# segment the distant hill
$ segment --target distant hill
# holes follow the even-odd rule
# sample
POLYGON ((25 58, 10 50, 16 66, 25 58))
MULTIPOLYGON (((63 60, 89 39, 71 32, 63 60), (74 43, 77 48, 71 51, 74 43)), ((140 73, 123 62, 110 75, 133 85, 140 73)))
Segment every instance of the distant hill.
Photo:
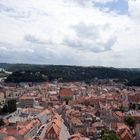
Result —
POLYGON ((41 68, 39 67, 44 67, 47 65, 42 65, 28 64, 16 64, 4 63, 0 63, 0 68, 2 68, 8 71, 15 72, 13 71, 24 70, 31 70, 38 67, 41 68))
POLYGON ((91 81, 95 78, 102 79, 128 79, 129 81, 131 80, 140 78, 140 70, 138 69, 122 69, 107 67, 87 67, 77 66, 57 65, 46 65, 18 64, 6 64, 2 63, 1 65, 0 63, 0 67, 6 69, 7 71, 11 71, 14 73, 10 75, 9 75, 7 79, 7 82, 36 82, 49 81, 57 79, 61 79, 62 82, 81 81, 91 81))
POLYGON ((9 74, 2 70, 0 70, 0 78, 7 77, 9 74))
POLYGON ((127 84, 129 86, 140 86, 140 78, 138 78, 130 80, 127 84))

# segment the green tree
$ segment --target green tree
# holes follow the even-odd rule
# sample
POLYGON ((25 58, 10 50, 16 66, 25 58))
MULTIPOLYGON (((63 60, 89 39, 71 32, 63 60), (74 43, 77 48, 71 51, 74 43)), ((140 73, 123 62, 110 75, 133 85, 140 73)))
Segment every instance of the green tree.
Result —
POLYGON ((135 119, 131 117, 127 117, 124 121, 126 122, 124 123, 130 127, 134 127, 135 123, 135 119))
POLYGON ((9 99, 7 103, 8 107, 8 112, 11 113, 15 111, 16 111, 17 108, 16 103, 16 99, 11 99, 10 101, 9 99))
POLYGON ((3 126, 4 124, 3 119, 0 118, 0 126, 3 126))
POLYGON ((9 113, 7 112, 11 113, 15 111, 16 111, 17 108, 16 103, 16 99, 11 99, 6 102, 1 110, 2 113, 9 113))
POLYGON ((8 105, 6 103, 1 110, 2 113, 8 113, 8 105))
POLYGON ((65 100, 66 105, 68 105, 70 99, 67 97, 63 100, 65 100))
POLYGON ((110 133, 104 133, 102 137, 102 140, 119 140, 119 139, 118 135, 112 132, 110 133))

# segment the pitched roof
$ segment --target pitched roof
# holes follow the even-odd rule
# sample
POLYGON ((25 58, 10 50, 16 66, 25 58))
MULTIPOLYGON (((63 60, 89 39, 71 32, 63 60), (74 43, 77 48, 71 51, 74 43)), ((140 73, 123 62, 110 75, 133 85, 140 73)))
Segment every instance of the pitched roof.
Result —
POLYGON ((78 133, 76 134, 71 135, 71 140, 90 140, 79 133, 78 133))
POLYGON ((120 136, 122 140, 132 140, 133 139, 131 135, 127 129, 124 130, 124 131, 120 136))
POLYGON ((20 100, 32 99, 34 98, 24 95, 20 97, 20 100))
POLYGON ((117 123, 117 131, 124 129, 126 129, 130 131, 129 127, 123 123, 117 123))
POLYGON ((120 112, 121 111, 118 111, 114 112, 114 114, 120 117, 124 117, 124 113, 120 112))
POLYGON ((47 109, 44 110, 37 115, 39 116, 43 116, 48 114, 52 112, 51 111, 47 109))
POLYGON ((4 140, 17 140, 17 139, 11 136, 8 136, 3 139, 4 140))
POLYGON ((63 97, 69 96, 73 96, 73 90, 72 92, 71 88, 61 88, 60 91, 60 96, 65 96, 63 97))
POLYGON ((35 119, 30 122, 30 123, 23 127, 21 128, 23 129, 19 130, 19 134, 24 135, 27 133, 29 132, 27 131, 29 131, 36 125, 40 123, 38 119, 35 119))
POLYGON ((46 135, 47 134, 53 131, 56 135, 59 139, 59 137, 61 129, 62 119, 60 115, 56 114, 53 119, 48 128, 46 131, 46 135))
POLYGON ((128 126, 123 123, 117 123, 117 134, 120 136, 121 140, 132 140, 132 138, 133 140, 131 131, 128 126))

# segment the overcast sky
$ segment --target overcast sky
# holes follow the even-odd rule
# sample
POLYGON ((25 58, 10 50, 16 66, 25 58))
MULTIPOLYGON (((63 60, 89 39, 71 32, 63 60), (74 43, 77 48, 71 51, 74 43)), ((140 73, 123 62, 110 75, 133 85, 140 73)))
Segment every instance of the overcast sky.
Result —
POLYGON ((140 0, 0 0, 0 62, 21 63, 51 64, 81 65, 85 66, 94 65, 101 66, 124 67, 140 67, 140 0))

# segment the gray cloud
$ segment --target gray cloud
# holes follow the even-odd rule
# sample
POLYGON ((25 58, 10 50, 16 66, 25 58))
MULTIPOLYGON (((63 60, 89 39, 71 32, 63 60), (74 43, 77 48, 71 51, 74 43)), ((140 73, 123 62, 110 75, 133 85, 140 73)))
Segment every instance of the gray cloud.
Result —
POLYGON ((104 45, 106 50, 112 50, 113 45, 116 43, 117 39, 116 37, 111 37, 113 38, 110 38, 107 42, 102 45, 104 45))
POLYGON ((116 41, 116 37, 114 36, 109 38, 104 41, 103 40, 101 36, 101 31, 104 30, 104 26, 100 26, 90 25, 88 26, 83 23, 80 23, 76 26, 71 27, 73 28, 77 36, 77 38, 74 38, 70 39, 69 37, 65 37, 64 41, 64 45, 65 44, 70 47, 82 50, 90 51, 98 53, 112 50, 112 48, 116 41))
POLYGON ((46 63, 47 61, 48 56, 46 55, 46 51, 48 53, 50 52, 48 51, 41 50, 38 46, 31 47, 33 46, 28 47, 23 44, 17 46, 9 43, 0 42, 0 54, 1 62, 7 62, 16 63, 14 62, 19 63, 46 63), (10 49, 11 48, 13 49, 10 49))
POLYGON ((72 4, 78 4, 79 6, 83 6, 83 7, 87 5, 92 4, 92 0, 64 0, 64 2, 71 5, 72 4))
POLYGON ((29 35, 25 35, 24 40, 31 43, 40 44, 47 44, 47 42, 46 41, 42 41, 41 39, 36 37, 36 36, 28 34, 29 35))
MULTIPOLYGON (((72 52, 67 49, 64 48, 65 52, 59 51, 60 50, 54 47, 56 46, 47 46, 46 44, 46 48, 41 46, 43 44, 29 44, 31 45, 27 47, 26 44, 22 44, 17 46, 9 43, 0 42, 0 62, 20 63, 29 63, 48 64, 70 64, 72 65, 76 63, 79 64, 80 62, 80 61, 76 55, 72 52), (12 50, 9 49, 12 48, 12 50), (71 59, 72 58, 74 59, 71 59)), ((61 47, 61 50, 63 50, 63 47, 61 47)))
POLYGON ((70 47, 81 50, 95 52, 93 53, 98 53, 112 50, 112 47, 116 41, 116 38, 112 38, 105 43, 100 43, 102 42, 97 43, 91 42, 92 43, 85 42, 81 40, 70 40, 66 38, 64 41, 65 44, 70 47))
POLYGON ((4 15, 6 15, 12 18, 18 19, 29 18, 31 13, 29 12, 31 11, 20 11, 22 10, 19 11, 9 6, 5 5, 1 3, 0 4, 0 13, 4 15))
POLYGON ((80 23, 77 25, 72 27, 75 31, 77 35, 78 36, 84 38, 89 38, 93 39, 94 36, 95 39, 99 38, 99 26, 91 25, 87 25, 84 23, 80 23))
POLYGON ((47 46, 45 47, 50 46, 57 46, 66 45, 62 42, 63 43, 57 43, 45 40, 44 40, 40 38, 35 36, 35 35, 28 34, 24 36, 24 41, 28 42, 34 45, 37 44, 35 45, 47 46))
POLYGON ((31 15, 34 14, 41 16, 49 16, 49 14, 44 10, 43 9, 41 10, 36 9, 32 7, 28 7, 26 8, 28 9, 24 10, 19 7, 16 8, 8 4, 0 3, 0 13, 7 16, 11 18, 23 20, 32 20, 29 18, 33 16, 31 15))
POLYGON ((140 43, 139 38, 140 34, 139 29, 140 29, 139 18, 138 19, 139 14, 140 4, 132 2, 131 6, 129 0, 129 9, 130 17, 126 14, 118 14, 113 10, 112 12, 108 11, 104 11, 104 8, 100 9, 97 5, 94 5, 93 1, 101 2, 101 3, 115 0, 62 0, 58 1, 52 0, 42 0, 34 2, 34 0, 25 0, 27 1, 19 0, 0 0, 0 62, 13 62, 36 63, 59 64, 89 65, 97 65, 127 67, 139 67, 140 53, 140 43))
POLYGON ((5 5, 0 3, 0 12, 7 12, 8 13, 15 12, 15 10, 14 9, 9 7, 5 5))

